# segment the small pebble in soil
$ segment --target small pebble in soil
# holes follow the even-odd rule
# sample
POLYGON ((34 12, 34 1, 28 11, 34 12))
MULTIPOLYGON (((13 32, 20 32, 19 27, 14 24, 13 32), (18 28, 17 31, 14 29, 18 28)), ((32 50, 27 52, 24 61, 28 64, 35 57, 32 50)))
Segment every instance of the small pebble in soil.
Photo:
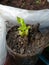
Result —
POLYGON ((24 49, 22 48, 20 48, 20 53, 23 54, 24 54, 24 49))

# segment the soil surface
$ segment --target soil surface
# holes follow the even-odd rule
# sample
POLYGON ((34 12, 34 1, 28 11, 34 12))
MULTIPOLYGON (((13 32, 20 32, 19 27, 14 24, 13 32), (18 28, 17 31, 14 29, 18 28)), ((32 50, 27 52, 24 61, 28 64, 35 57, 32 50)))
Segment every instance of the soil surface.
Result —
POLYGON ((33 10, 37 10, 49 8, 49 2, 46 0, 0 0, 1 5, 2 4, 11 6, 24 9, 33 10))
POLYGON ((15 26, 11 28, 8 32, 7 37, 7 43, 8 45, 13 51, 14 52, 21 54, 28 54, 26 55, 31 54, 33 55, 34 53, 38 53, 40 50, 40 53, 43 48, 44 48, 45 44, 47 44, 49 41, 49 34, 48 36, 49 32, 48 34, 46 32, 45 34, 40 31, 39 28, 39 24, 35 24, 37 25, 30 25, 31 29, 30 27, 28 36, 23 36, 23 37, 19 35, 18 28, 18 26, 15 26))

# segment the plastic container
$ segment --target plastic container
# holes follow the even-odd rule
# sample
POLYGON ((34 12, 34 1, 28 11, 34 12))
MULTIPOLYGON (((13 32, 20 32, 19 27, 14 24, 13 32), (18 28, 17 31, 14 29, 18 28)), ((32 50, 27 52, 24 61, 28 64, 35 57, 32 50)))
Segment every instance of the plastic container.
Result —
POLYGON ((7 54, 6 49, 6 28, 5 19, 0 16, 0 65, 4 65, 6 58, 6 52, 7 54))

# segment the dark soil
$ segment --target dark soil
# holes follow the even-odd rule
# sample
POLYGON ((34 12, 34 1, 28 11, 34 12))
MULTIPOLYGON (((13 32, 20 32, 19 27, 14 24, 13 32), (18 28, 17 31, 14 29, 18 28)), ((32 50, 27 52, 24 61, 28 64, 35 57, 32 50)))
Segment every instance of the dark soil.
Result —
POLYGON ((49 2, 46 1, 48 0, 0 0, 0 3, 3 4, 15 7, 25 9, 32 10, 36 10, 49 8, 49 2), (40 2, 37 2, 38 1, 40 2))
POLYGON ((48 39, 49 41, 49 36, 45 34, 44 35, 41 31, 40 33, 39 26, 39 24, 35 24, 37 25, 29 25, 32 27, 29 29, 29 33, 28 36, 23 36, 23 37, 19 35, 17 28, 18 30, 18 26, 15 26, 11 28, 8 32, 7 37, 7 43, 10 48, 15 52, 21 54, 28 54, 26 55, 31 54, 33 54, 38 52, 42 49, 40 48, 44 48, 45 44, 47 44, 49 42, 48 39))

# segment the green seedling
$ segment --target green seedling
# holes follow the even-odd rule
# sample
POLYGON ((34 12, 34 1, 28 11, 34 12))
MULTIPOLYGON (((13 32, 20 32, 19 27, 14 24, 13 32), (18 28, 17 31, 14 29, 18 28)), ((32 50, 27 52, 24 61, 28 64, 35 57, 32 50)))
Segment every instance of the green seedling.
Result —
POLYGON ((23 36, 27 36, 28 34, 28 32, 30 28, 30 26, 27 26, 25 23, 23 18, 17 17, 17 20, 20 25, 22 25, 18 28, 19 34, 19 35, 23 36))

